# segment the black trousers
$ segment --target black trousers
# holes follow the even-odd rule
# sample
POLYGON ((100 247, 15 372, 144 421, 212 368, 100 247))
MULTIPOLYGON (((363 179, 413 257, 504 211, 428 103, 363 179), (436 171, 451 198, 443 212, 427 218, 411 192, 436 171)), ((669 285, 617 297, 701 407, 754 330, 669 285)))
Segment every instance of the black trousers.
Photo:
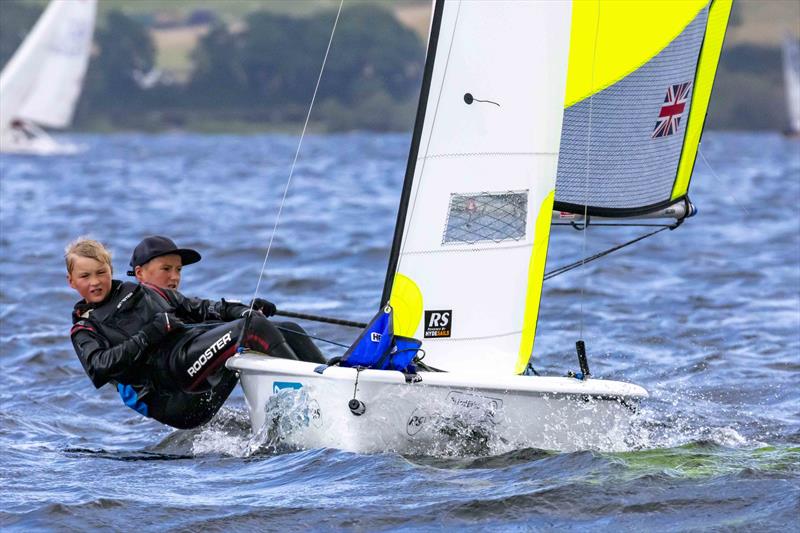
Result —
MULTIPOLYGON (((235 321, 220 324, 193 337, 187 342, 183 343, 168 357, 169 373, 182 391, 196 392, 206 390, 212 386, 213 377, 217 371, 224 367, 225 361, 235 355, 245 319, 240 319, 235 321)), ((297 360, 299 359, 277 327, 260 314, 253 314, 242 343, 244 347, 278 357, 297 360)))
POLYGON ((192 429, 208 423, 219 410, 232 392, 238 382, 238 378, 235 372, 223 368, 216 375, 216 383, 208 390, 198 393, 188 392, 166 388, 160 389, 148 403, 149 416, 162 423, 178 429, 192 429))
MULTIPOLYGON (((159 392, 148 403, 151 418, 180 429, 193 428, 208 422, 221 407, 232 392, 238 380, 235 373, 225 368, 224 363, 236 353, 237 345, 244 323, 244 318, 231 322, 218 324, 200 333, 192 332, 192 336, 187 342, 179 343, 159 364, 159 392)), ((278 357, 324 363, 325 358, 299 325, 289 322, 279 323, 280 329, 260 314, 253 314, 242 344, 247 348, 278 357)))

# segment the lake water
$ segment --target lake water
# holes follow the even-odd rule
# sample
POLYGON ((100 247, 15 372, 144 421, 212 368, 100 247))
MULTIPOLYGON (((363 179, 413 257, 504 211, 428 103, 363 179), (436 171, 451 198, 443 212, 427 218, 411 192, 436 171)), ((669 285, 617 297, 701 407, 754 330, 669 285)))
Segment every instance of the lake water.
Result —
MULTIPOLYGON (((112 247, 116 277, 124 277, 132 248, 145 234, 162 233, 201 251, 204 260, 185 269, 181 290, 188 295, 251 299, 296 146, 293 136, 108 135, 70 137, 88 149, 75 157, 0 157, 0 450, 0 526, 9 529, 269 530, 338 529, 365 531, 447 529, 482 530, 797 530, 800 502, 800 143, 776 135, 708 132, 695 171, 691 195, 700 213, 675 231, 665 232, 546 283, 536 344, 536 369, 557 376, 577 367, 573 349, 582 323, 594 375, 640 383, 652 393, 637 415, 635 434, 612 449, 562 453, 532 449, 444 447, 449 453, 427 456, 363 455, 329 449, 289 450, 277 443, 253 441, 241 392, 237 390, 213 422, 194 431, 173 431, 126 409, 110 386, 96 391, 82 370, 69 341, 70 311, 77 295, 64 283, 63 246, 78 235, 90 234, 112 247)), ((260 291, 283 308, 365 321, 379 304, 409 140, 405 135, 349 134, 306 138, 260 291)), ((553 231, 548 269, 580 258, 583 235, 563 226, 553 231)), ((589 254, 642 233, 648 228, 596 228, 587 233, 589 254)), ((353 340, 356 330, 310 323, 311 333, 346 344, 353 340)))

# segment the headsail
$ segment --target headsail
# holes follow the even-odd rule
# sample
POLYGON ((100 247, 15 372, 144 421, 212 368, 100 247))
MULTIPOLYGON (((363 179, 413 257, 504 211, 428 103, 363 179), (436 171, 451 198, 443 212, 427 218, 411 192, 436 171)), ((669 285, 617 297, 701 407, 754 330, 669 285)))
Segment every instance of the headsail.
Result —
POLYGON ((571 6, 569 1, 535 2, 468 2, 436 1, 422 92, 383 300, 387 303, 398 273, 410 279, 419 287, 424 313, 414 335, 425 339, 426 363, 442 369, 485 374, 521 372, 527 363, 533 344, 550 228, 567 72, 571 6))
POLYGON ((557 210, 583 214, 585 207, 590 215, 614 217, 639 215, 659 210, 686 197, 731 7, 733 0, 652 0, 641 2, 603 0, 575 2, 573 8, 568 80, 555 206, 557 210))
POLYGON ((71 121, 75 105, 80 93, 89 58, 96 10, 96 0, 52 0, 26 38, 4 68, 0 77, 0 131, 9 128, 14 120, 29 121, 39 125, 58 128, 67 126, 71 121))

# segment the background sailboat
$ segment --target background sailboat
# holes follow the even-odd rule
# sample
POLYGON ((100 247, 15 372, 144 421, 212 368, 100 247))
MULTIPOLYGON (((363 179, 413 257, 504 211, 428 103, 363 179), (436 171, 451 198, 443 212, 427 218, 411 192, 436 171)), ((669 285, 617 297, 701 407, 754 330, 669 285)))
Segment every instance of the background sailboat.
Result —
POLYGON ((786 97, 787 111, 787 126, 785 132, 786 136, 800 136, 800 42, 788 34, 784 39, 782 48, 784 79, 784 85, 786 97))
POLYGON ((96 11, 96 0, 52 0, 23 42, 0 73, 0 151, 43 155, 76 151, 77 147, 57 142, 41 128, 64 128, 70 124, 81 90, 90 55, 96 11))

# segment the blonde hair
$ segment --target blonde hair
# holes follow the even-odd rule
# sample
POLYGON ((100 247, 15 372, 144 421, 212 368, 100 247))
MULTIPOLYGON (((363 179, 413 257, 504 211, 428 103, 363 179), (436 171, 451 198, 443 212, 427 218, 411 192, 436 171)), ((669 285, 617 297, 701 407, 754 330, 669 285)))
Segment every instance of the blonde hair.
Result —
POLYGON ((85 236, 83 236, 76 239, 66 246, 64 256, 66 265, 67 273, 71 274, 76 256, 94 259, 99 262, 107 264, 113 273, 113 268, 111 260, 111 253, 107 250, 103 244, 85 236))

